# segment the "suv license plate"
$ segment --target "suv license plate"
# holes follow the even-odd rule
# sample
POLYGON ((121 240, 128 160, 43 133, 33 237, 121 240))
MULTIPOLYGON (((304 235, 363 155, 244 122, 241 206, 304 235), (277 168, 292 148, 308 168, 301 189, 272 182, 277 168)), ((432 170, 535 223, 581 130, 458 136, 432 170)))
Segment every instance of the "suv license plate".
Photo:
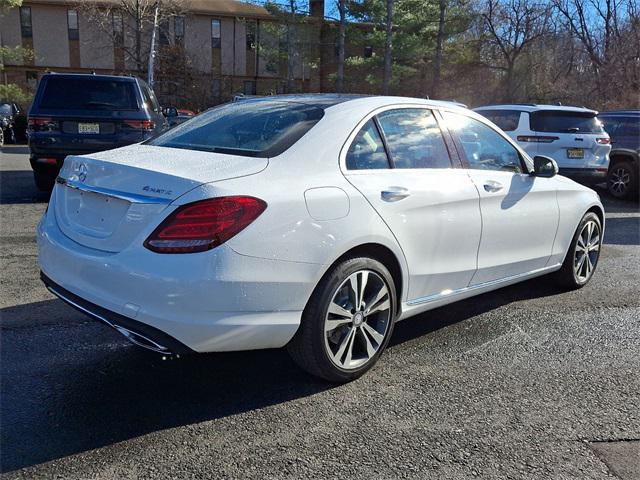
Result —
POLYGON ((83 134, 99 134, 99 124, 97 123, 78 123, 78 133, 83 134))
POLYGON ((571 149, 567 149, 567 157, 571 159, 580 159, 584 158, 584 149, 580 148, 569 148, 571 149))

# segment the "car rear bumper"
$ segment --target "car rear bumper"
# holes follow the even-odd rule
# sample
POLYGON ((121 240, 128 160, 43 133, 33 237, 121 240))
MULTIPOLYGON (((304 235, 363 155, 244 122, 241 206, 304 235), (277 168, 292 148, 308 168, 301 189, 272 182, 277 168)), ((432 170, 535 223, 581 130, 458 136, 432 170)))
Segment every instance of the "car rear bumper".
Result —
POLYGON ((563 168, 561 167, 559 171, 560 174, 574 180, 579 183, 590 186, 605 182, 607 177, 607 167, 589 168, 563 168))
POLYGON ((119 327, 133 333, 128 338, 139 344, 146 342, 139 335, 174 353, 182 351, 210 352, 276 348, 286 345, 298 329, 303 309, 321 273, 321 265, 278 261, 241 255, 224 245, 207 252, 178 255, 152 253, 141 245, 115 253, 103 252, 83 246, 66 237, 58 227, 51 206, 38 227, 39 263, 45 282, 55 294, 85 313, 111 325, 127 336, 119 327))

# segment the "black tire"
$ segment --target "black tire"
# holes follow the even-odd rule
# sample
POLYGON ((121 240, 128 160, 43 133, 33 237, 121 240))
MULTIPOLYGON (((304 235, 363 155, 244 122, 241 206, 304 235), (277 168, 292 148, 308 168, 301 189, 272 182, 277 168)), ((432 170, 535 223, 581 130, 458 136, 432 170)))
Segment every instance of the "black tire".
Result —
MULTIPOLYGON (((579 289, 586 285, 591 279, 596 270, 600 254, 602 243, 602 224, 599 217, 594 212, 587 212, 581 220, 575 233, 561 268, 555 275, 557 283, 563 288, 569 290, 579 289), (594 222, 597 226, 598 241, 597 242, 597 253, 594 257, 590 254, 588 261, 594 265, 586 278, 582 277, 576 270, 576 258, 578 254, 577 249, 585 251, 578 244, 586 225, 590 222, 594 222)), ((582 237, 582 243, 584 243, 584 237, 582 237)))
POLYGON ((609 169, 607 180, 607 188, 609 193, 614 197, 620 199, 628 199, 637 196, 639 192, 639 173, 640 168, 638 164, 628 160, 623 160, 615 162, 609 169))
MULTIPOLYGON (((339 383, 349 382, 361 376, 375 364, 387 345, 392 334, 397 311, 397 298, 395 286, 392 276, 387 268, 380 262, 374 259, 365 257, 353 257, 343 261, 326 274, 315 289, 303 312, 301 324, 295 336, 287 346, 287 350, 295 362, 303 369, 313 375, 328 381, 339 383), (329 306, 344 284, 351 276, 362 271, 373 272, 377 281, 382 280, 387 288, 389 301, 388 318, 383 340, 378 343, 378 349, 362 366, 347 369, 341 368, 332 361, 327 351, 328 339, 325 329, 325 320, 328 315, 329 306)), ((352 323, 347 329, 354 329, 354 338, 351 344, 355 344, 356 338, 360 338, 360 343, 364 340, 357 334, 365 329, 359 329, 352 323)), ((368 317, 363 317, 362 323, 366 323, 368 317)))
POLYGON ((40 191, 45 192, 51 192, 54 186, 55 182, 55 176, 41 171, 34 170, 34 179, 36 186, 40 191))

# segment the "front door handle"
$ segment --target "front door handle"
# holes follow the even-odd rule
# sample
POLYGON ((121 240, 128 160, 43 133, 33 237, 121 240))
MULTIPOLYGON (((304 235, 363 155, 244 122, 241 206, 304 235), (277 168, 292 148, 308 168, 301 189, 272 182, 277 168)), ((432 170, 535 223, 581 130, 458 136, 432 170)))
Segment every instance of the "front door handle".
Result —
POLYGON ((410 192, 406 188, 402 187, 389 187, 385 190, 381 191, 381 199, 390 202, 401 200, 409 196, 410 192))
POLYGON ((485 182, 483 186, 486 192, 493 193, 501 191, 503 189, 503 185, 498 182, 489 180, 485 182))

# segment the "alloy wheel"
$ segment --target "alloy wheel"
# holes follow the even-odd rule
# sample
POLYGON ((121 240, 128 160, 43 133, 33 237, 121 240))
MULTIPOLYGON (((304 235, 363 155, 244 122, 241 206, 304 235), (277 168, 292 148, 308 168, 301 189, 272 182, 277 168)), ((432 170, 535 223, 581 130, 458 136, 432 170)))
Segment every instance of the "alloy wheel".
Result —
POLYGON ((574 256, 574 273, 577 279, 580 283, 584 283, 589 280, 594 270, 597 263, 600 251, 601 235, 599 225, 593 220, 589 220, 584 225, 577 239, 574 256))
POLYGON ((613 171, 612 171, 609 177, 609 183, 610 191, 615 194, 622 196, 627 192, 631 178, 631 174, 626 168, 622 167, 618 167, 613 171))
POLYGON ((346 370, 352 370, 361 367, 374 358, 382 346, 389 329, 392 317, 392 305, 388 286, 381 276, 372 270, 360 270, 350 275, 338 288, 333 296, 326 315, 324 326, 325 346, 327 355, 335 365, 346 370))

